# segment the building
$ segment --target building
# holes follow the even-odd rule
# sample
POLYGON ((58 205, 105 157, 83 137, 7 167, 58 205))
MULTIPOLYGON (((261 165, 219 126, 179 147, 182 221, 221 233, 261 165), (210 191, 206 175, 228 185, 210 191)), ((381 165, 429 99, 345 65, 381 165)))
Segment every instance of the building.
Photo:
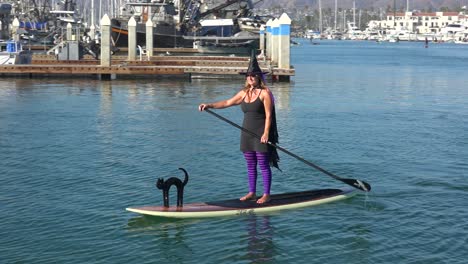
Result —
POLYGON ((372 29, 407 31, 419 34, 438 34, 445 26, 455 23, 468 23, 468 16, 463 13, 453 12, 433 12, 429 13, 407 12, 402 13, 388 13, 385 20, 379 21, 369 21, 368 27, 372 29))

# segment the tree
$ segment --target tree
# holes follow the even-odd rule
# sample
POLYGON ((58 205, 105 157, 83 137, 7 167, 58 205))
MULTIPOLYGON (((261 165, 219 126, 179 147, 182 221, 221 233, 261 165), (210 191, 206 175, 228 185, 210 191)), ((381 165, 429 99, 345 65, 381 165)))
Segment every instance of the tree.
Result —
POLYGON ((445 6, 442 6, 440 9, 441 12, 449 12, 450 10, 450 8, 445 6))

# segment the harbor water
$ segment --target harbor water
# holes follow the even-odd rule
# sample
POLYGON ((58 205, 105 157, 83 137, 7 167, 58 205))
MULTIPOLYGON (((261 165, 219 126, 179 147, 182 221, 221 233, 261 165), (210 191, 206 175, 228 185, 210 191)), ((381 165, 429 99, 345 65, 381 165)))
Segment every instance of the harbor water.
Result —
MULTIPOLYGON (((371 184, 372 192, 359 194, 350 199, 303 209, 279 212, 274 214, 191 220, 168 220, 141 216, 125 211, 126 207, 162 203, 162 192, 155 187, 157 178, 184 177, 178 167, 184 167, 190 175, 183 201, 188 203, 238 198, 248 192, 244 160, 239 150, 239 130, 207 113, 197 111, 198 104, 228 98, 241 88, 244 80, 186 80, 166 78, 101 81, 89 79, 0 78, 0 263, 357 263, 466 263, 468 236, 468 87, 466 74, 468 67, 468 45, 447 44, 397 43, 322 41, 315 45, 307 40, 299 40, 299 45, 291 47, 291 61, 297 72, 290 83, 268 83, 275 96, 280 139, 280 146, 342 177, 363 180, 371 184)), ((280 152, 282 172, 274 170, 272 192, 278 193, 325 188, 342 188, 346 185, 280 152)), ((238 124, 243 120, 240 107, 215 111, 238 124)), ((176 202, 175 188, 171 188, 170 205, 176 202)), ((263 190, 259 177, 258 192, 263 190)))

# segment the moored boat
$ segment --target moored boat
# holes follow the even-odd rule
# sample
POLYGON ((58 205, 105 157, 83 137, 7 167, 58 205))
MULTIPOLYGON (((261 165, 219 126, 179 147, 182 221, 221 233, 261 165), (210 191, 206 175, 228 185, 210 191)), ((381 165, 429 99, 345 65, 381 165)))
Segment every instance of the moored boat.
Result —
POLYGON ((182 1, 176 6, 174 2, 168 1, 157 3, 146 1, 135 3, 127 3, 121 10, 120 16, 111 19, 112 39, 116 47, 128 47, 128 20, 133 16, 137 23, 136 29, 137 39, 137 45, 146 47, 146 23, 150 18, 153 23, 153 47, 164 48, 182 48, 205 47, 225 47, 231 45, 235 48, 244 45, 255 45, 258 49, 259 37, 255 32, 255 28, 261 26, 260 19, 251 20, 243 19, 250 16, 253 5, 250 0, 230 0, 223 2, 217 1, 211 6, 190 0, 182 1), (244 26, 248 25, 247 21, 256 21, 248 29, 244 26), (240 27, 240 23, 245 27, 240 27))

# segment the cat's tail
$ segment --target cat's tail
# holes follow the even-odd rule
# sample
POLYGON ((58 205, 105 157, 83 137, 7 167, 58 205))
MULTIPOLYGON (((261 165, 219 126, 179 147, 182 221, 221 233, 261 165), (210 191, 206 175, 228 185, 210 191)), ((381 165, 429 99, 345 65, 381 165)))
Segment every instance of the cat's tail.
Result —
POLYGON ((179 170, 182 170, 184 172, 185 176, 183 183, 184 187, 187 183, 189 178, 189 176, 187 172, 184 168, 179 168, 179 170))

